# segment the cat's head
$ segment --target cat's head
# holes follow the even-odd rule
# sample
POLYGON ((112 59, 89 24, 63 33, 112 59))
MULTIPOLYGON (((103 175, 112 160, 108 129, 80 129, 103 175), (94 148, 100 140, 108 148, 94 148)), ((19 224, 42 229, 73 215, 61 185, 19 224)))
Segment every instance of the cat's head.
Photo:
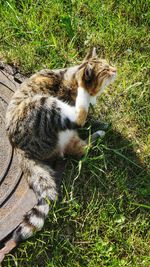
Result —
POLYGON ((107 63, 107 61, 98 57, 96 53, 96 49, 94 47, 87 55, 80 66, 76 75, 78 83, 79 86, 82 87, 87 90, 90 95, 93 96, 99 95, 104 89, 108 85, 113 82, 116 76, 116 68, 107 63))

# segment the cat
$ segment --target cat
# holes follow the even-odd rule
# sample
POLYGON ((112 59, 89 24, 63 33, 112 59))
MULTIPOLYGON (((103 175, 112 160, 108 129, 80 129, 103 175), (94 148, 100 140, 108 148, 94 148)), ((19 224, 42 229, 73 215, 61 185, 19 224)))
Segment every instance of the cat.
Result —
MULTIPOLYGON (((80 65, 63 69, 53 70, 46 69, 38 72, 22 83, 20 87, 13 96, 9 104, 6 115, 6 129, 9 139, 19 158, 20 165, 29 184, 35 193, 38 201, 37 205, 26 214, 23 221, 14 232, 11 240, 1 253, 5 254, 14 247, 21 241, 32 236, 35 231, 39 230, 43 227, 44 221, 49 211, 49 205, 47 199, 54 201, 58 196, 57 188, 54 176, 54 172, 47 162, 49 160, 64 156, 65 154, 74 155, 81 157, 84 153, 87 142, 83 141, 79 136, 77 130, 85 124, 88 113, 90 103, 96 104, 96 100, 105 87, 114 81, 116 74, 116 68, 109 65, 106 61, 99 58, 96 53, 95 47, 86 57, 80 65)), ((98 136, 102 135, 101 130, 93 135, 94 140, 98 136)))

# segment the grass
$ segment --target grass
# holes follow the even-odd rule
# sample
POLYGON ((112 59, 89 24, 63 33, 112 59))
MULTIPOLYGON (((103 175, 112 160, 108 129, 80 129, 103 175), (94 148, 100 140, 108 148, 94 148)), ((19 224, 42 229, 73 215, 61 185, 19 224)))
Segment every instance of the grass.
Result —
POLYGON ((43 230, 22 244, 5 259, 4 266, 11 266, 82 267, 99 267, 103 266, 116 267, 130 266, 135 267, 150 267, 149 197, 150 193, 150 182, 148 173, 150 149, 149 128, 149 102, 150 96, 148 76, 149 70, 149 48, 148 44, 149 38, 148 34, 150 17, 148 0, 125 0, 121 1, 115 0, 106 1, 94 0, 89 1, 85 0, 36 0, 10 0, 6 1, 0 0, 0 54, 1 58, 11 64, 15 64, 24 74, 28 75, 44 68, 57 68, 76 64, 82 59, 89 47, 96 46, 100 54, 116 65, 118 69, 118 78, 113 86, 107 89, 98 102, 92 121, 99 120, 106 121, 111 124, 105 137, 92 148, 80 162, 69 158, 61 190, 62 194, 61 202, 53 205, 43 230))

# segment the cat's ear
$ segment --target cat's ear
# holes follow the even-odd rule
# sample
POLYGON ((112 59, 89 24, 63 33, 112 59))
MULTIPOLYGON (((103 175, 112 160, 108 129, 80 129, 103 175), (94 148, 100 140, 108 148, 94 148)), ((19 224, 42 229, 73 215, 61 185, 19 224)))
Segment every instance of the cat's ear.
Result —
POLYGON ((84 77, 86 81, 91 81, 93 79, 94 75, 93 66, 90 64, 88 64, 85 69, 84 72, 84 77))
POLYGON ((97 58, 98 57, 97 54, 96 49, 94 46, 86 56, 83 61, 84 62, 92 58, 97 58))

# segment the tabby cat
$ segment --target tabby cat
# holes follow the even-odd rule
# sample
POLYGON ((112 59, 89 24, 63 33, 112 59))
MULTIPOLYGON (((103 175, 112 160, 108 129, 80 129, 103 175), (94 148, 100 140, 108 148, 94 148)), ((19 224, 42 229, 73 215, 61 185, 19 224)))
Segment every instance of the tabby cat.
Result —
MULTIPOLYGON (((105 86, 109 85, 114 79, 116 75, 116 69, 108 64, 105 60, 102 60, 97 57, 95 47, 86 57, 81 64, 73 67, 63 69, 53 70, 45 69, 35 74, 21 84, 20 90, 16 91, 8 107, 6 117, 6 128, 11 144, 19 156, 21 167, 28 181, 29 185, 33 190, 37 196, 38 204, 24 216, 24 220, 14 232, 11 242, 10 247, 14 247, 19 242, 31 236, 35 231, 40 230, 43 226, 45 218, 48 214, 49 210, 48 200, 56 200, 58 193, 53 171, 46 161, 67 154, 82 156, 86 145, 85 141, 81 140, 77 132, 78 128, 83 126, 86 120, 90 103, 95 104, 97 96, 104 90, 105 86)), ((101 130, 96 135, 102 135, 101 130)), ((4 255, 8 250, 7 248, 4 255)))

